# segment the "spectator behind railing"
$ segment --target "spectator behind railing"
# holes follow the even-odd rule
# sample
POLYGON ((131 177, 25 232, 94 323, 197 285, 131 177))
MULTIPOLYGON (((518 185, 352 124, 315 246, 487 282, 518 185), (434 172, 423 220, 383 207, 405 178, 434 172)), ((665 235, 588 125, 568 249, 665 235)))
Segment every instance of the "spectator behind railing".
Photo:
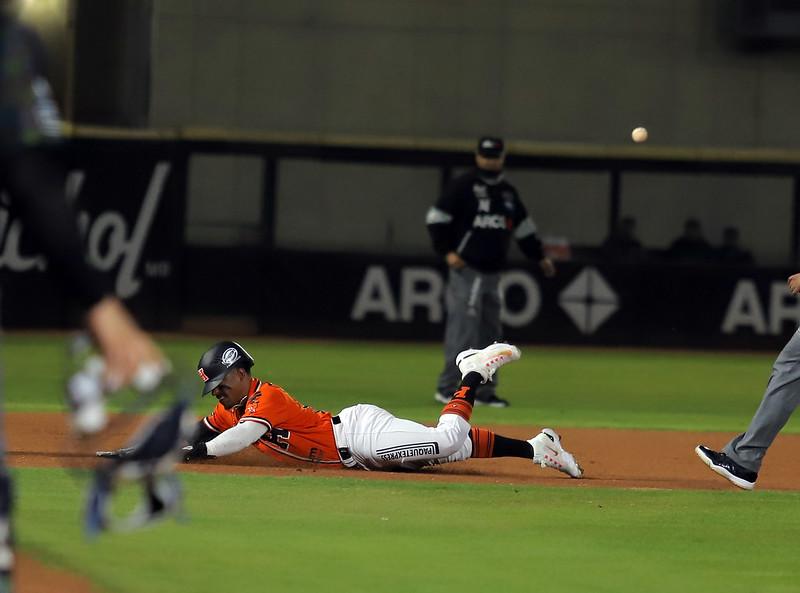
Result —
POLYGON ((688 218, 684 224, 684 230, 682 234, 672 242, 666 253, 668 260, 680 263, 709 263, 715 261, 715 252, 713 248, 704 236, 699 220, 692 218, 688 218))
POLYGON ((748 250, 742 248, 739 243, 740 234, 738 229, 731 226, 723 228, 722 240, 722 244, 716 251, 716 259, 719 263, 729 265, 749 265, 754 263, 754 259, 752 253, 748 250))
POLYGON ((644 261, 646 255, 641 242, 636 236, 636 220, 632 217, 628 216, 619 220, 616 227, 603 243, 601 247, 602 256, 604 260, 612 262, 626 262, 631 263, 644 261))

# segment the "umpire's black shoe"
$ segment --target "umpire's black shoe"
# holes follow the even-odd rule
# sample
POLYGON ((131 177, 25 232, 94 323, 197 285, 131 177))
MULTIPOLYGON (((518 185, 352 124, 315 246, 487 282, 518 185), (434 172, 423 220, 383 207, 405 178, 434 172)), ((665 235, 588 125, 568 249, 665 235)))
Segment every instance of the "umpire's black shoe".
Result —
MULTIPOLYGON (((498 408, 505 408, 510 406, 508 401, 494 394, 487 398, 475 398, 475 406, 486 406, 498 408)), ((435 392, 434 397, 435 401, 445 404, 450 402, 451 398, 442 394, 441 392, 435 392)))
POLYGON ((698 445, 695 449, 696 454, 710 469, 729 480, 732 483, 742 489, 751 490, 753 489, 758 476, 757 472, 752 471, 742 467, 729 458, 725 453, 712 450, 702 445, 698 445))
POLYGON ((495 393, 487 397, 480 398, 476 397, 475 402, 475 406, 487 406, 497 408, 504 408, 509 407, 510 404, 508 400, 498 397, 495 393))
POLYGON ((447 396, 442 393, 437 391, 434 395, 434 398, 437 402, 445 404, 449 403, 451 399, 451 396, 447 396))

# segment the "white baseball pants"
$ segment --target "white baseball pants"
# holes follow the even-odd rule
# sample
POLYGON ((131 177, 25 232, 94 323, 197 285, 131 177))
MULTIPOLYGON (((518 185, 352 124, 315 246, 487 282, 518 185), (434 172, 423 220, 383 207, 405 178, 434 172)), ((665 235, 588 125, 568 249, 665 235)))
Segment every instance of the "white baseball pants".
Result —
POLYGON ((455 414, 442 414, 436 427, 429 427, 409 420, 398 418, 382 408, 368 404, 359 404, 342 410, 338 415, 340 423, 333 426, 337 447, 348 450, 356 464, 364 469, 373 470, 398 468, 411 469, 468 459, 472 453, 472 441, 469 437, 471 427, 467 421, 455 414))

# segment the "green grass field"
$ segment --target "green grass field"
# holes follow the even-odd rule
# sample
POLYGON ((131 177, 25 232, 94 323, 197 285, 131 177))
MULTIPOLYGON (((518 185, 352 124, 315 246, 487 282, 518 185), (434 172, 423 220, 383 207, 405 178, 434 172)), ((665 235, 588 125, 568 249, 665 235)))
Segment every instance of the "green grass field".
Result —
MULTIPOLYGON (((89 543, 80 534, 81 483, 62 470, 16 470, 19 494, 18 535, 21 546, 45 561, 86 575, 109 592, 311 591, 455 592, 492 590, 527 592, 541 587, 561 591, 657 592, 664 591, 786 592, 800 590, 794 551, 800 529, 800 493, 782 492, 614 490, 478 485, 328 478, 302 474, 288 478, 184 474, 188 522, 167 522, 140 533, 103 536, 89 543)), ((475 422, 531 425, 627 427, 734 431, 743 429, 759 401, 775 354, 731 354, 523 348, 523 360, 503 372, 501 392, 514 404, 507 410, 476 409, 475 422)), ((313 343, 261 340, 244 342, 257 361, 256 375, 282 385, 305 403, 335 411, 354 402, 372 402, 421 422, 434 420, 440 408, 432 399, 433 383, 441 363, 437 344, 313 343)), ((63 368, 63 338, 11 335, 4 339, 8 408, 15 410, 58 410, 63 368)), ((177 367, 190 375, 209 340, 173 339, 161 341, 177 367)), ((795 418, 785 430, 799 433, 800 425, 795 418)), ((197 400, 199 414, 212 404, 197 400)))

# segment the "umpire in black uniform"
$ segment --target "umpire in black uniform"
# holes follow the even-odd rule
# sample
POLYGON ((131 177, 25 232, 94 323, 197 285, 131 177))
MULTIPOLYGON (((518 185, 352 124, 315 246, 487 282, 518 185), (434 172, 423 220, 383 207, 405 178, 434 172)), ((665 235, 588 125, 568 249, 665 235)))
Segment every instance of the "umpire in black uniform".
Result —
MULTIPOLYGON (((512 236, 516 239, 524 255, 537 262, 546 276, 555 275, 554 263, 544 255, 535 224, 528 214, 515 189, 505 178, 503 170, 505 155, 503 139, 495 137, 481 137, 478 143, 475 157, 476 168, 452 180, 436 203, 427 211, 426 222, 436 252, 444 258, 449 268, 449 275, 446 296, 445 364, 438 380, 435 399, 445 404, 458 387, 460 375, 454 361, 459 352, 468 348, 482 348, 502 338, 501 314, 500 273, 505 264, 512 236)), ((497 374, 493 382, 478 388, 475 404, 506 408, 510 404, 496 394, 497 374)))

